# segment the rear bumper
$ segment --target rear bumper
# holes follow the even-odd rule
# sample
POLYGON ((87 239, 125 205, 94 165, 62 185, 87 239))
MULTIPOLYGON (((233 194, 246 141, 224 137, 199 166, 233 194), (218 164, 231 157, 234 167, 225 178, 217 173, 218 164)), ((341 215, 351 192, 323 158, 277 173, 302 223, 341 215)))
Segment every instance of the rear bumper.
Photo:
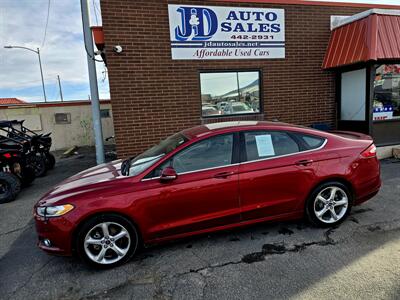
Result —
POLYGON ((36 215, 34 216, 38 238, 37 246, 44 251, 51 254, 65 256, 72 256, 72 233, 73 227, 71 223, 63 217, 51 218, 45 219, 36 215), (50 241, 50 245, 45 245, 44 240, 50 241))
POLYGON ((354 184, 355 194, 355 198, 354 205, 358 205, 370 199, 378 193, 380 189, 381 185, 380 171, 380 167, 379 163, 377 159, 374 159, 369 161, 365 161, 363 165, 359 166, 361 167, 358 171, 357 176, 358 180, 354 184))

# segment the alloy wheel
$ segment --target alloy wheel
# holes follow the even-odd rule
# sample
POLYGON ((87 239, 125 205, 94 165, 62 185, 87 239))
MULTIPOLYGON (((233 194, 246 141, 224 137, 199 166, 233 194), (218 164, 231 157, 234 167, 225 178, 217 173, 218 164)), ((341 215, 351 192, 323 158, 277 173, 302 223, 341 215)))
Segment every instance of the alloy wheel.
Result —
POLYGON ((103 222, 96 225, 88 231, 84 240, 84 249, 87 256, 95 263, 106 265, 116 263, 125 257, 130 249, 131 239, 129 232, 125 227, 120 224, 113 222, 103 222))
POLYGON ((326 224, 330 224, 335 223, 341 220, 345 215, 348 209, 349 205, 349 200, 347 195, 345 191, 339 187, 335 186, 329 186, 319 192, 314 202, 314 213, 317 218, 322 222, 326 224))

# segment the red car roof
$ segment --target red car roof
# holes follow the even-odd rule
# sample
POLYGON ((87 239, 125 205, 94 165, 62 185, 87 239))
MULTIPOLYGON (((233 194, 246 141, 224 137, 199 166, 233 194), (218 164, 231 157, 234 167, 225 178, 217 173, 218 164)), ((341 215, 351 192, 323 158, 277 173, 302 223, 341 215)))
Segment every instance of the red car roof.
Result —
POLYGON ((312 130, 314 129, 299 126, 281 122, 257 121, 233 121, 229 122, 223 122, 213 123, 202 125, 197 126, 187 129, 183 130, 182 132, 187 138, 191 139, 203 136, 212 132, 221 131, 225 131, 228 129, 233 129, 233 128, 237 129, 243 127, 250 129, 254 127, 254 129, 260 128, 281 129, 295 128, 299 128, 307 130, 312 130))

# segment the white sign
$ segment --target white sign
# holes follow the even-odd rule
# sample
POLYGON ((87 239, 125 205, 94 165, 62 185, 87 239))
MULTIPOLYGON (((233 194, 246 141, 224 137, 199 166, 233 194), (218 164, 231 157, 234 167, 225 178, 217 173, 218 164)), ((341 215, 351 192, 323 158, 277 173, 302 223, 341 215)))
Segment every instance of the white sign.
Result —
POLYGON ((237 7, 194 6, 182 5, 168 5, 171 47, 172 59, 252 59, 285 58, 285 38, 284 9, 251 8, 237 7))
POLYGON ((271 156, 275 155, 275 153, 272 141, 271 135, 267 134, 268 135, 261 135, 255 136, 257 149, 259 158, 260 157, 269 156, 271 156))

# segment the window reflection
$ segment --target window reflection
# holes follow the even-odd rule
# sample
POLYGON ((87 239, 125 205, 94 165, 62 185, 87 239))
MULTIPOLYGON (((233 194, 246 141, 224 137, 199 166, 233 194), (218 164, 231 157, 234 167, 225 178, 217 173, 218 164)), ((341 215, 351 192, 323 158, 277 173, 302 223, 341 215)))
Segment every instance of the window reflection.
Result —
POLYGON ((377 67, 376 72, 374 83, 373 119, 376 121, 381 120, 396 119, 400 118, 400 64, 393 64, 391 65, 381 65, 377 67))
POLYGON ((256 113, 260 112, 260 104, 259 71, 253 72, 225 72, 203 73, 200 74, 201 93, 202 105, 202 117, 212 116, 229 115, 256 113))

